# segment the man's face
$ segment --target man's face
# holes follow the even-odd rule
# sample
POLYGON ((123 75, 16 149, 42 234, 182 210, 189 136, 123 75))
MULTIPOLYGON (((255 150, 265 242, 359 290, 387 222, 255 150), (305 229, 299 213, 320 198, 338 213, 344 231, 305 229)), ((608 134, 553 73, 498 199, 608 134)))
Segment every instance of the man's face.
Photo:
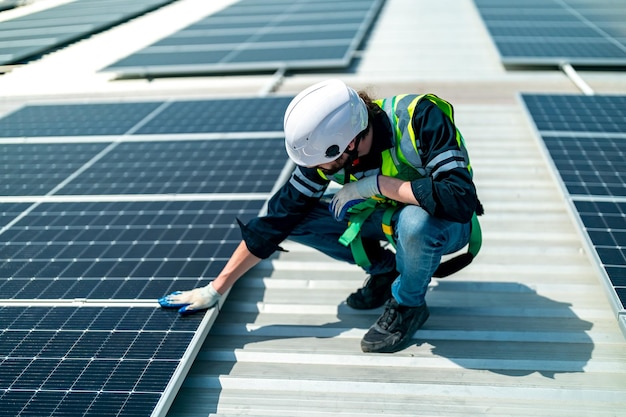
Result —
POLYGON ((348 152, 343 152, 336 160, 323 164, 315 166, 320 170, 326 175, 332 175, 336 173, 342 169, 346 164, 349 158, 348 152))
MULTIPOLYGON (((372 130, 369 124, 366 129, 354 138, 348 145, 342 154, 335 160, 331 162, 315 166, 315 168, 319 169, 326 175, 332 175, 336 173, 346 166, 350 159, 350 154, 358 144, 359 155, 362 147, 362 142, 364 139, 371 142, 372 138, 370 133, 372 130)), ((369 151, 369 144, 367 147, 367 151, 369 151)))

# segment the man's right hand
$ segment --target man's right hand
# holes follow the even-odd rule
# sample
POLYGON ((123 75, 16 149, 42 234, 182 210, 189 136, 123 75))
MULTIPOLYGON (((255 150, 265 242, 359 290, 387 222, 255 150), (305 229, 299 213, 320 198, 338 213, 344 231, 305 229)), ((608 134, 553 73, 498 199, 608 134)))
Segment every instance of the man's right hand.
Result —
POLYGON ((221 296, 213 286, 211 281, 207 286, 187 291, 177 291, 161 298, 158 301, 161 306, 167 308, 179 308, 178 312, 182 315, 192 314, 199 311, 214 307, 218 303, 221 298, 221 296))

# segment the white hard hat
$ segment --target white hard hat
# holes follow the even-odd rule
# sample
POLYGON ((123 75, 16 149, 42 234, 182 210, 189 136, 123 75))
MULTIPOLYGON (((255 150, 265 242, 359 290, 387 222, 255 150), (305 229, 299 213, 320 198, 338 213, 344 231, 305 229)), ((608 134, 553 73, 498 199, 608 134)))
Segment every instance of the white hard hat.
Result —
POLYGON ((333 161, 343 153, 351 141, 368 126, 368 116, 367 107, 356 91, 349 87, 339 80, 331 79, 311 86, 299 93, 290 103, 285 113, 284 122, 285 144, 288 155, 297 164, 303 166, 314 166, 333 161))

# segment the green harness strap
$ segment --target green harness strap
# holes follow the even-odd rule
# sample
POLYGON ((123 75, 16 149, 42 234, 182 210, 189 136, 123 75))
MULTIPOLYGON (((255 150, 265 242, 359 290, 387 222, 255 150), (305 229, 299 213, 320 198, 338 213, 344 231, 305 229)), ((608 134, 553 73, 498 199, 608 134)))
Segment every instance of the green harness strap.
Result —
POLYGON ((365 251, 360 234, 360 230, 364 221, 365 221, 374 210, 373 206, 371 209, 359 212, 351 216, 350 221, 347 228, 339 239, 339 242, 345 246, 350 246, 355 261, 359 266, 366 267, 372 265, 365 251))
POLYGON ((376 209, 379 204, 383 204, 383 200, 375 196, 358 204, 349 209, 350 219, 347 228, 339 239, 340 243, 345 246, 350 246, 355 262, 362 267, 369 267, 371 263, 365 251, 360 234, 361 229, 363 224, 367 219, 376 209))
MULTIPOLYGON (((348 227, 339 239, 339 242, 345 246, 350 246, 355 262, 362 267, 369 267, 371 263, 365 251, 361 238, 360 231, 363 224, 372 213, 381 205, 387 206, 383 214, 382 225, 383 232, 394 248, 396 247, 391 224, 392 217, 396 211, 403 206, 392 205, 381 199, 377 198, 373 198, 360 203, 349 209, 350 217, 348 227)), ((471 229, 467 252, 456 256, 440 264, 433 276, 439 278, 451 275, 469 265, 477 255, 482 245, 482 234, 480 225, 475 212, 471 220, 471 229)))

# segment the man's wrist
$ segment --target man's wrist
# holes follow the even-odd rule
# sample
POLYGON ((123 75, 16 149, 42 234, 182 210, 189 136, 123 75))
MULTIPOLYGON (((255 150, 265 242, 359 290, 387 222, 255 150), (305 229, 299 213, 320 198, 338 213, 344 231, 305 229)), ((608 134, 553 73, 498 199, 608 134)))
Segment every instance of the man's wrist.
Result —
POLYGON ((375 175, 373 176, 369 176, 364 178, 360 180, 356 183, 358 193, 364 198, 368 198, 378 194, 380 194, 379 181, 379 175, 375 175))

